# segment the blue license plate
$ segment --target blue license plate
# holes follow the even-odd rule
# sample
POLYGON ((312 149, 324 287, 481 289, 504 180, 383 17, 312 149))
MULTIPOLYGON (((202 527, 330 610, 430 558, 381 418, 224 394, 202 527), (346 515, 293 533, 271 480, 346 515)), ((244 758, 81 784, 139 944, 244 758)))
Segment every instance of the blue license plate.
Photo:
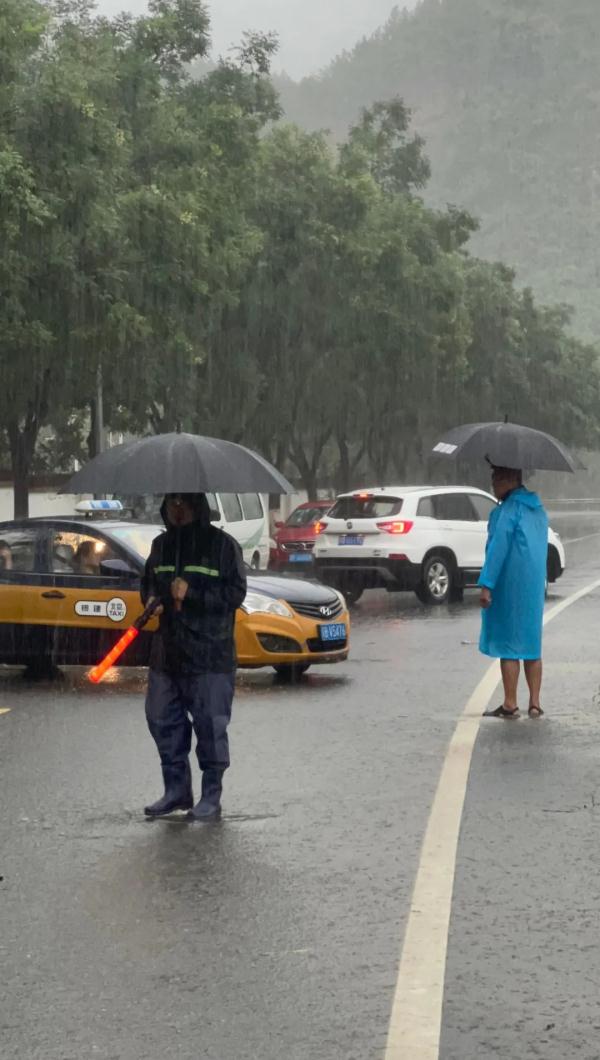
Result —
POLYGON ((363 545, 364 541, 364 535, 341 535, 339 541, 339 545, 354 546, 359 546, 363 545))
POLYGON ((312 555, 309 553, 297 553, 293 554, 290 554, 289 559, 290 563, 308 563, 312 561, 312 555))
POLYGON ((327 642, 345 640, 347 635, 346 626, 344 623, 333 623, 320 626, 320 639, 327 642))

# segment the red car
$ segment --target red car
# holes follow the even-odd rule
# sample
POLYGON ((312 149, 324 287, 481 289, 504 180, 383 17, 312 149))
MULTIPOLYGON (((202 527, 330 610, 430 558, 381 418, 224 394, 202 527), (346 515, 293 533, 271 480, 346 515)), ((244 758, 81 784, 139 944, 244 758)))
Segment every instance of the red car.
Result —
POLYGON ((304 503, 296 508, 285 523, 276 523, 275 547, 271 549, 270 568, 276 570, 294 570, 298 572, 304 568, 312 569, 313 551, 316 535, 315 527, 321 518, 328 512, 334 502, 317 500, 304 503))

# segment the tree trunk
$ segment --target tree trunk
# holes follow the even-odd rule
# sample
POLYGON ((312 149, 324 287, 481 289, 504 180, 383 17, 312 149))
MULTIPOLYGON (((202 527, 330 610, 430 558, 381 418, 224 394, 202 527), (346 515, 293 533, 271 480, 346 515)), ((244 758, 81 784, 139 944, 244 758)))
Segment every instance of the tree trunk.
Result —
POLYGON ((351 476, 349 447, 346 440, 338 436, 337 440, 339 455, 339 466, 337 480, 337 492, 341 493, 346 492, 350 489, 350 476, 351 476))
POLYGON ((19 431, 18 427, 14 425, 8 429, 11 457, 11 464, 13 479, 14 519, 29 518, 29 490, 30 470, 33 450, 26 435, 19 431))
POLYGON ((29 517, 29 487, 31 467, 41 425, 45 423, 49 406, 49 392, 51 375, 49 367, 35 386, 33 399, 28 403, 28 409, 22 421, 17 418, 6 425, 10 451, 13 480, 14 504, 14 515, 16 519, 29 517))
POLYGON ((14 519, 21 519, 29 517, 29 471, 14 469, 13 468, 14 484, 13 488, 14 494, 14 519))
POLYGON ((361 445, 360 449, 351 457, 350 448, 346 439, 338 434, 336 438, 340 457, 336 484, 337 492, 347 492, 353 488, 355 475, 366 451, 366 444, 361 445))
POLYGON ((317 499, 319 468, 322 454, 330 435, 329 430, 315 440, 311 460, 302 446, 297 440, 292 439, 292 446, 290 450, 290 457, 298 469, 304 489, 308 492, 308 499, 317 499))
POLYGON ((309 501, 317 497, 317 476, 313 468, 306 465, 301 473, 301 479, 303 488, 307 491, 309 501))
POLYGON ((89 459, 93 459, 97 454, 96 443, 97 436, 96 415, 96 402, 93 397, 90 402, 90 431, 86 440, 89 459))

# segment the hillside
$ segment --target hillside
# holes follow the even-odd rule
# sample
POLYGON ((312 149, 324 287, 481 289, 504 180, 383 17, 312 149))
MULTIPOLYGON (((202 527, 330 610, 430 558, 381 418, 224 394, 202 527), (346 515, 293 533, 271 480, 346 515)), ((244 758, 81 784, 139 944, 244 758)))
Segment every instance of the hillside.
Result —
POLYGON ((287 116, 307 128, 327 128, 341 138, 362 107, 376 100, 400 94, 412 109, 414 126, 425 139, 433 173, 426 196, 436 204, 451 202, 465 206, 482 221, 471 248, 482 256, 512 263, 517 268, 519 282, 532 285, 542 299, 569 303, 576 308, 575 329, 586 338, 600 339, 600 79, 600 3, 596 0, 435 0, 423 0, 412 13, 396 11, 380 31, 334 61, 320 76, 278 85, 287 116))

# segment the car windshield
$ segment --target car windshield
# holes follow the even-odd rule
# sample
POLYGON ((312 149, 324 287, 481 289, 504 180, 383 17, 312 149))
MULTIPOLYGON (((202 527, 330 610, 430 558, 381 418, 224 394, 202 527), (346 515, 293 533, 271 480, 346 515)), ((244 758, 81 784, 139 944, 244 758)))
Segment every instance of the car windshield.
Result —
POLYGON ((131 524, 131 526, 122 526, 111 528, 110 535, 130 550, 137 553, 144 561, 148 558, 153 541, 161 531, 160 526, 131 524))
POLYGON ((339 498, 329 513, 329 517, 335 519, 374 519, 388 517, 399 514, 402 508, 403 502, 401 498, 386 496, 352 496, 339 498))
POLYGON ((288 519, 285 525, 288 527, 302 527, 307 526, 317 521, 324 514, 327 509, 315 506, 308 508, 300 508, 293 512, 288 519))

